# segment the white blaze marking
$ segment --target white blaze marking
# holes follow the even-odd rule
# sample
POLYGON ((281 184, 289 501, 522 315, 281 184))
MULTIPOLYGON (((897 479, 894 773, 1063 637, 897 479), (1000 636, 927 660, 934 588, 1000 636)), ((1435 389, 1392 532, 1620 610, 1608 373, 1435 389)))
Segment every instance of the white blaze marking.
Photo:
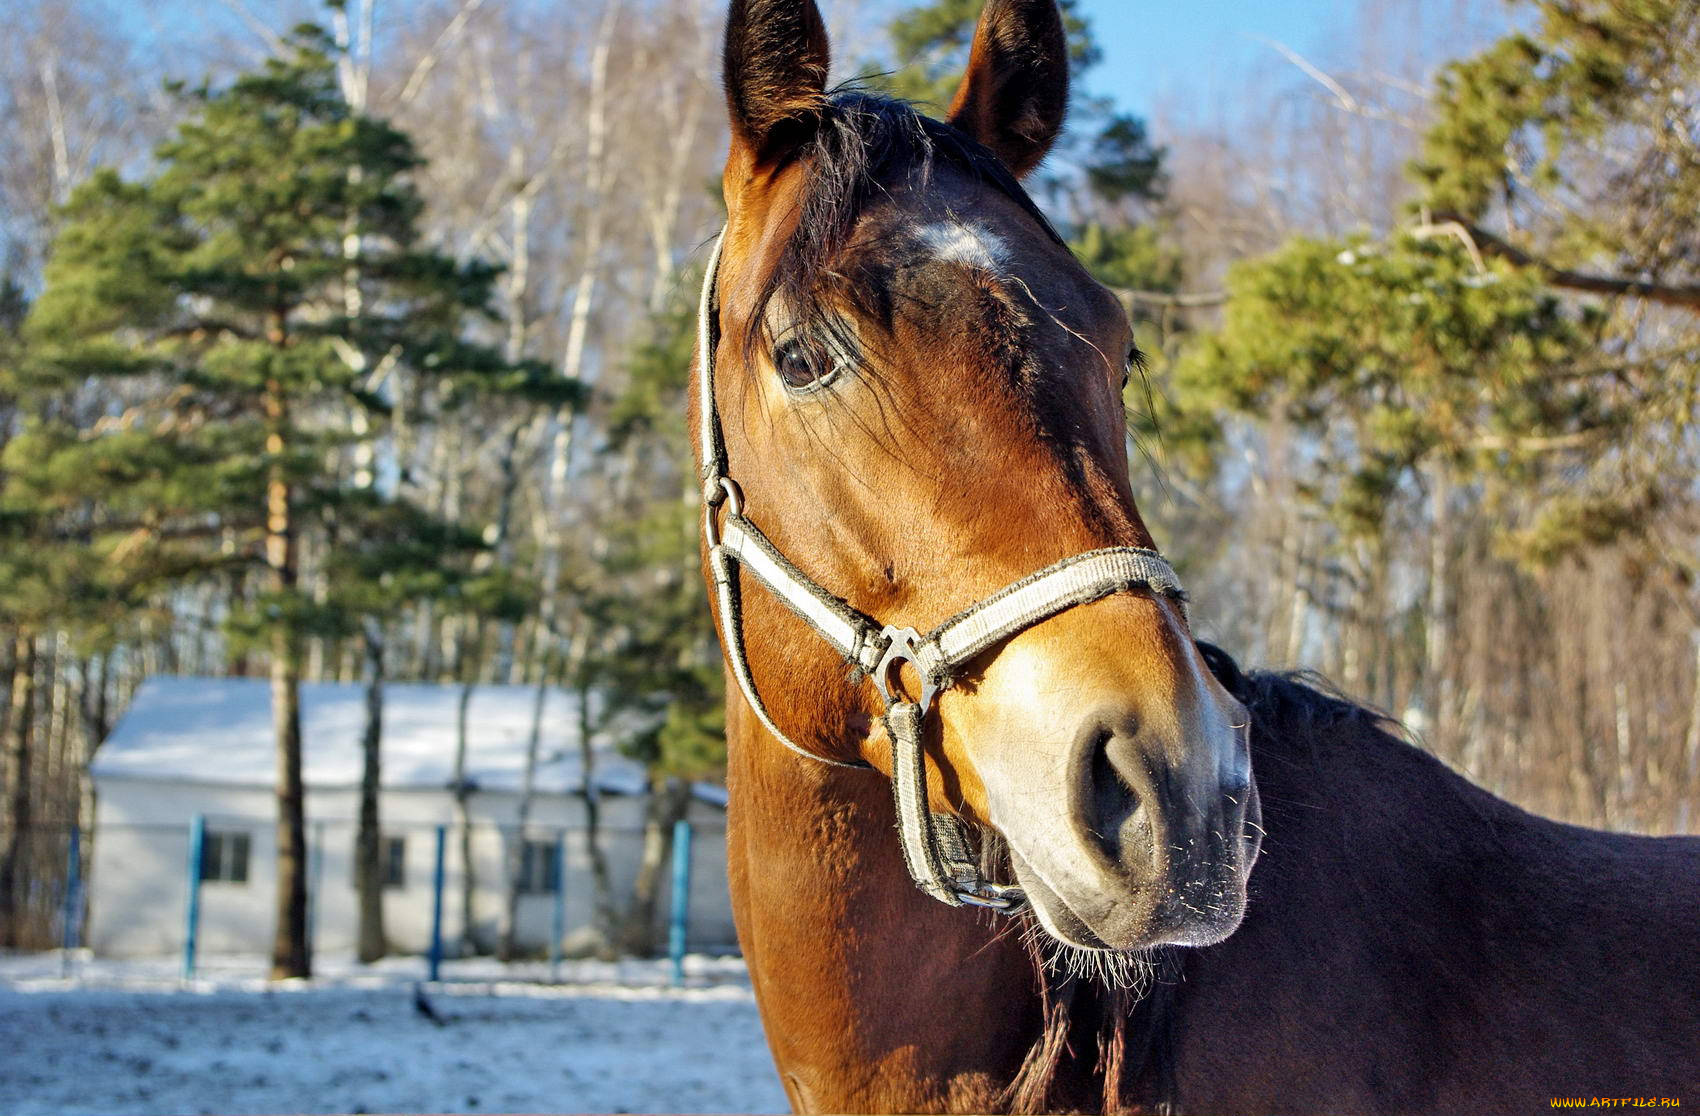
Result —
POLYGON ((1008 247, 997 235, 980 225, 951 221, 945 221, 924 226, 918 235, 937 259, 995 273, 1002 271, 1008 256, 1008 247))

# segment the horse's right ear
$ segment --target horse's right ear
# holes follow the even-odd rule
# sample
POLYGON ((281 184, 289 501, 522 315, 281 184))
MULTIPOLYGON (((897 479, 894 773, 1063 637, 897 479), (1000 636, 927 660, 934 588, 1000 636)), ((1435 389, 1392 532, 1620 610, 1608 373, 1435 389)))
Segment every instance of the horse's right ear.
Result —
POLYGON ((730 112, 734 155, 742 148, 757 167, 775 165, 813 137, 822 108, 830 58, 826 28, 814 0, 732 0, 727 22, 723 57, 725 89, 730 112))

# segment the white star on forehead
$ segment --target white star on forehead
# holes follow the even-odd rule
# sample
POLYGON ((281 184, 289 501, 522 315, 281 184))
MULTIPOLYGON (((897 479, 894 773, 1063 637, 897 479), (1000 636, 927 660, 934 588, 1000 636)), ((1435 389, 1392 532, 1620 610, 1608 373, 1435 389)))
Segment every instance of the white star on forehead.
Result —
POLYGON ((921 241, 934 257, 944 262, 955 263, 993 273, 1001 272, 1009 255, 1009 248, 999 236, 980 224, 946 220, 925 225, 917 232, 921 241))

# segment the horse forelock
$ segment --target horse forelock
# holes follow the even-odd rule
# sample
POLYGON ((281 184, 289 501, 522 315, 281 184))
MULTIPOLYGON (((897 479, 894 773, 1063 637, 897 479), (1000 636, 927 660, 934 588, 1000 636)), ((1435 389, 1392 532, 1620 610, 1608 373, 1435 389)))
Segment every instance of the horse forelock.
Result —
MULTIPOLYGON (((774 259, 765 262, 748 319, 758 325, 744 335, 745 358, 774 343, 772 305, 781 305, 788 328, 803 328, 829 340, 842 351, 861 356, 858 338, 828 308, 832 297, 859 304, 869 297, 869 285, 853 283, 837 269, 868 207, 906 188, 925 187, 939 168, 951 169, 1011 199, 1050 239, 1062 245, 1062 238, 1011 172, 989 150, 956 128, 923 115, 910 103, 851 85, 829 93, 810 141, 799 150, 793 161, 801 169, 796 224, 774 259)), ((989 230, 953 224, 949 230, 931 224, 917 229, 917 239, 941 254, 951 253, 984 264, 994 264, 1003 246, 989 230)))

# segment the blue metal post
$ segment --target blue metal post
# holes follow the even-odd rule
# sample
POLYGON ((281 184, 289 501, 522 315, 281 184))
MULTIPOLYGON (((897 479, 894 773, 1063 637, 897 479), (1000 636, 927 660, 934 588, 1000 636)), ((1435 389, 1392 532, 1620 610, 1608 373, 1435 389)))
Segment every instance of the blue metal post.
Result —
POLYGON ((551 982, 558 982, 562 943, 565 931, 566 897, 566 842, 565 831, 558 831, 555 850, 556 872, 556 888, 554 899, 549 960, 551 982))
POLYGON ((198 933, 202 869, 205 841, 205 815, 196 814, 191 822, 189 839, 186 917, 183 964, 183 980, 192 980, 195 974, 198 933))
POLYGON ((683 959, 686 950, 690 881, 692 830, 690 822, 680 818, 674 825, 673 870, 673 887, 669 941, 669 950, 672 963, 672 982, 676 988, 684 983, 683 959))
POLYGON ((75 822, 70 827, 67 860, 66 887, 62 911, 62 976, 69 976, 71 952, 80 946, 82 897, 80 827, 75 822))
POLYGON ((440 825, 435 828, 435 862, 433 878, 433 897, 431 935, 428 956, 428 979, 433 982, 439 981, 440 969, 443 952, 442 929, 442 910, 445 885, 445 873, 447 826, 440 825))

